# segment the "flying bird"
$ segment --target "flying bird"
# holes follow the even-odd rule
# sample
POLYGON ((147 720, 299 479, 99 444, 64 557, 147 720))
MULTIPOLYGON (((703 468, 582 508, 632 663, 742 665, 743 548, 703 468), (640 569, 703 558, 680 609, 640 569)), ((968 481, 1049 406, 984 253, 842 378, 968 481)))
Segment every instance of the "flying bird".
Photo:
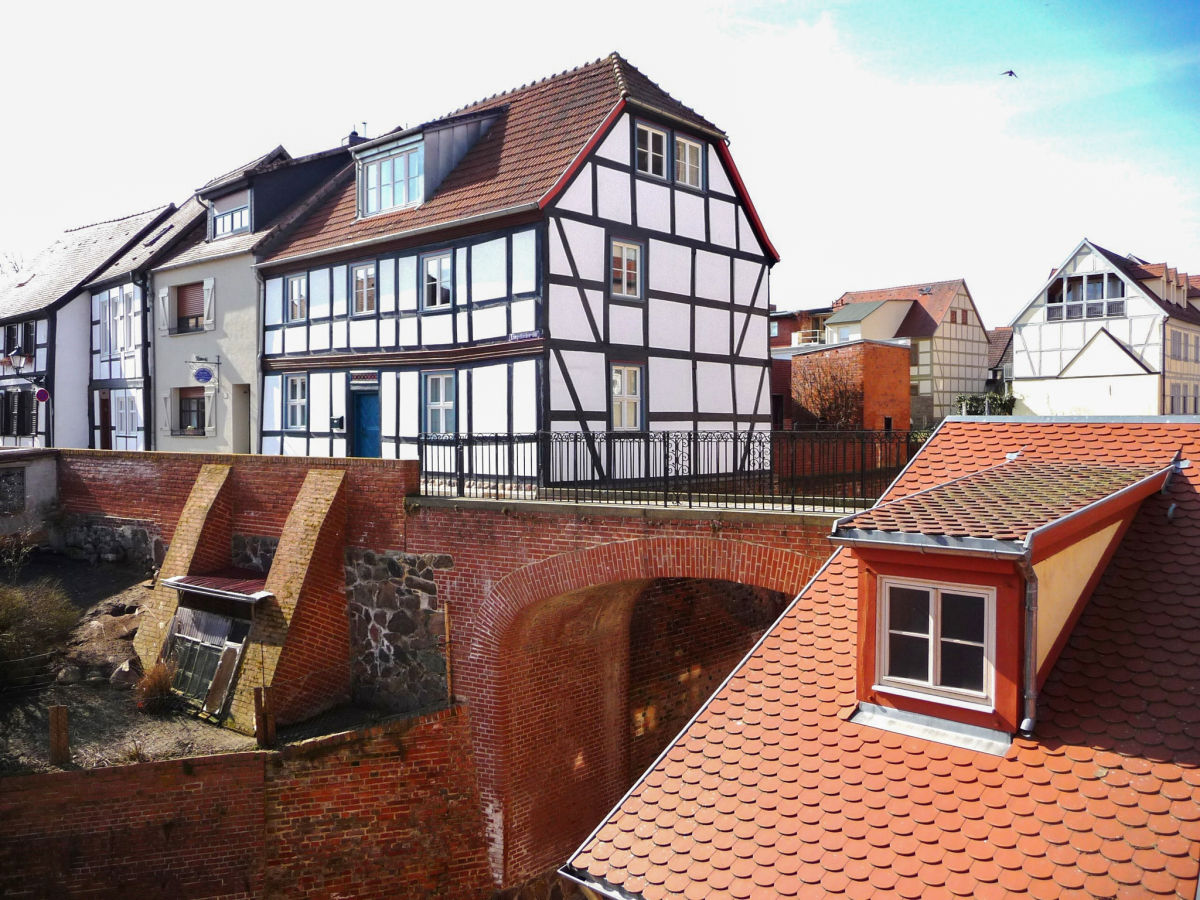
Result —
POLYGON ((1014 71, 1011 69, 1001 73, 1002 76, 1010 76, 1016 78, 1018 77, 1014 71))

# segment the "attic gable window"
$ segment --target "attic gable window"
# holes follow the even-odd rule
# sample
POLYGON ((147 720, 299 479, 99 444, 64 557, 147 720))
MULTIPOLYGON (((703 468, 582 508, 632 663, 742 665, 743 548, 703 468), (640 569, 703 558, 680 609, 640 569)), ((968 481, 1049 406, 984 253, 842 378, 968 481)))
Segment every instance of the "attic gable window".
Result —
POLYGON ((1125 315, 1125 283, 1116 273, 1098 273, 1084 275, 1064 276, 1055 280, 1046 290, 1046 321, 1077 320, 1088 318, 1117 317, 1125 315))
POLYGON ((702 145, 696 142, 677 135, 675 139, 675 181, 698 189, 702 186, 702 145))
POLYGON ((365 216, 423 202, 424 174, 423 146, 419 145, 393 154, 364 161, 359 166, 359 204, 360 214, 365 216))
POLYGON ((636 131, 636 164, 637 170, 659 178, 667 178, 666 166, 667 133, 643 124, 638 124, 636 131))
POLYGON ((977 586, 922 583, 904 580, 887 579, 880 582, 877 678, 881 688, 937 695, 975 705, 991 706, 993 702, 993 680, 995 591, 977 586))

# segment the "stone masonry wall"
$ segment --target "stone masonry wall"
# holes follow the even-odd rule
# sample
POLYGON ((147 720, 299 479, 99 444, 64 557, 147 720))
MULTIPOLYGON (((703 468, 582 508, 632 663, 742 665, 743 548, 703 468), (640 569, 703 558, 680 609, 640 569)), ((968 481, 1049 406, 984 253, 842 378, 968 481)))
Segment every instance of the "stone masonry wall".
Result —
POLYGON ((434 571, 452 567, 451 557, 444 554, 411 555, 393 551, 380 554, 359 548, 347 548, 345 561, 346 593, 350 623, 353 694, 356 701, 400 713, 434 709, 448 702, 445 651, 445 610, 439 605, 434 571))
POLYGON ((95 562, 111 562, 127 564, 148 572, 161 565, 165 557, 167 546, 158 523, 141 519, 94 516, 69 516, 52 537, 56 545, 62 548, 64 552, 95 562))
POLYGON ((231 562, 234 567, 265 573, 269 571, 279 544, 279 537, 234 534, 232 538, 231 562))

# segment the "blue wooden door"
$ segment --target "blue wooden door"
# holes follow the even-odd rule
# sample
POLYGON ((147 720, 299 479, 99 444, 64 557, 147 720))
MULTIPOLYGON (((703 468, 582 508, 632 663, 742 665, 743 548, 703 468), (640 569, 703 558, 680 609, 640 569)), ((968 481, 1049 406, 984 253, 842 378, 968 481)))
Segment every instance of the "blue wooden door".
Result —
POLYGON ((360 392, 356 391, 351 393, 353 422, 353 440, 352 455, 358 457, 381 457, 381 434, 379 393, 375 392, 360 392))

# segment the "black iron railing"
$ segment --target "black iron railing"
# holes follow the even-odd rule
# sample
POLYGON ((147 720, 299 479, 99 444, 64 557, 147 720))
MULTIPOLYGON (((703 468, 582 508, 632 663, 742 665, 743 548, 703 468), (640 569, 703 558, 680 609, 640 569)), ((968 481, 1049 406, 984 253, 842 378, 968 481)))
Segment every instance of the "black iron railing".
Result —
POLYGON ((407 440, 404 455, 415 454, 421 463, 423 495, 491 499, 550 500, 564 502, 815 511, 870 507, 920 446, 906 432, 822 431, 624 431, 590 432, 566 431, 521 434, 427 435, 407 440))

